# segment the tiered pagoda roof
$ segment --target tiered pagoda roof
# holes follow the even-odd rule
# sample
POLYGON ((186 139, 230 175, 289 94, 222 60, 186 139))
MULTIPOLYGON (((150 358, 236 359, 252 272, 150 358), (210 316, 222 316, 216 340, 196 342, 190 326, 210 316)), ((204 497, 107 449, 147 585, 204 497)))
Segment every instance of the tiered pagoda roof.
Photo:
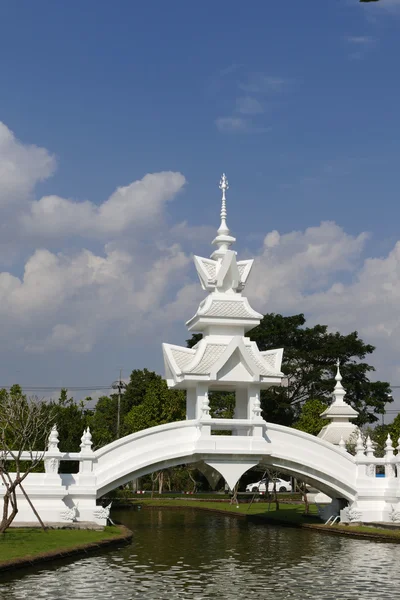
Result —
POLYGON ((283 375, 281 368, 283 349, 271 350, 260 352, 256 343, 243 335, 259 324, 263 316, 251 307, 243 292, 253 265, 253 260, 236 261, 236 252, 229 249, 236 240, 231 235, 226 222, 226 191, 229 185, 224 174, 219 185, 222 192, 221 224, 213 243, 217 247, 210 258, 194 257, 195 266, 203 289, 209 292, 208 296, 201 302, 195 314, 186 324, 190 332, 203 332, 202 340, 191 349, 163 343, 164 359, 168 385, 185 388, 193 382, 208 381, 219 388, 224 384, 258 382, 263 387, 280 384, 283 375))

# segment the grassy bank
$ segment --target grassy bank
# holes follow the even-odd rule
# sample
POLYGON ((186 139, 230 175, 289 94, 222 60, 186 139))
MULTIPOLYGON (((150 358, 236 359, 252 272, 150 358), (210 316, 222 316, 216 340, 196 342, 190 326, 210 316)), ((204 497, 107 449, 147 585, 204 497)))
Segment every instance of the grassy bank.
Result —
POLYGON ((73 529, 51 530, 44 531, 38 528, 20 528, 10 529, 4 534, 0 536, 0 570, 11 568, 71 555, 76 553, 83 552, 121 541, 127 541, 132 534, 123 526, 109 526, 100 531, 96 530, 83 530, 73 529))
POLYGON ((195 508, 201 510, 208 510, 224 514, 230 514, 255 521, 311 529, 324 533, 339 534, 385 541, 400 542, 400 527, 394 530, 362 525, 337 525, 331 526, 323 524, 317 517, 317 509, 315 505, 310 505, 310 515, 304 515, 304 505, 284 503, 280 504, 280 509, 276 510, 275 505, 262 502, 254 503, 250 506, 246 504, 233 505, 228 503, 208 502, 192 500, 188 501, 184 499, 174 500, 162 499, 158 500, 144 499, 136 502, 144 507, 195 508))

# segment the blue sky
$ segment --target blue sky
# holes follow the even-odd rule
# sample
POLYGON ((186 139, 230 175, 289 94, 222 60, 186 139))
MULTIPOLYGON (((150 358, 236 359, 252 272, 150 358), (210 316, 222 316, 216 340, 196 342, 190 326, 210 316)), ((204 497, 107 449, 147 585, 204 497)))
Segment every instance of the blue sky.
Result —
MULTIPOLYGON (((400 0, 389 0, 362 5, 357 0, 254 2, 250 8, 236 1, 196 4, 182 1, 141 3, 86 0, 83 4, 27 1, 0 4, 0 119, 3 123, 3 147, 0 136, 0 199, 3 192, 1 259, 3 298, 16 297, 3 303, 0 315, 5 343, 0 354, 0 385, 10 385, 17 377, 22 383, 48 386, 106 384, 117 376, 120 364, 126 373, 144 365, 162 372, 160 341, 185 342, 183 322, 195 312, 199 298, 190 253, 210 253, 209 243, 218 224, 220 172, 225 171, 230 181, 228 222, 237 238, 240 256, 256 255, 260 274, 249 295, 260 311, 306 312, 311 322, 322 321, 342 331, 357 329, 364 338, 380 347, 374 359, 380 375, 400 385, 397 300, 400 290, 400 261, 395 250, 399 234, 400 82, 397 65, 400 52, 400 0), (97 211, 118 188, 166 171, 174 174, 162 199, 156 195, 165 183, 163 174, 149 184, 149 198, 156 203, 150 212, 131 215, 131 222, 106 227, 107 216, 95 223, 97 211), (108 282, 93 280, 92 261, 107 270, 108 282), (280 241, 264 242, 267 233, 277 229, 280 241), (59 293, 50 307, 46 285, 59 293), (160 260, 170 260, 161 280, 160 260), (61 198, 63 227, 54 222, 60 211, 61 198), (314 261, 316 246, 324 257, 314 261), (150 273, 151 289, 143 274, 150 273), (53 272, 46 261, 57 263, 53 272), (33 307, 32 295, 39 295, 33 307)), ((133 188, 131 204, 138 202, 133 188)))

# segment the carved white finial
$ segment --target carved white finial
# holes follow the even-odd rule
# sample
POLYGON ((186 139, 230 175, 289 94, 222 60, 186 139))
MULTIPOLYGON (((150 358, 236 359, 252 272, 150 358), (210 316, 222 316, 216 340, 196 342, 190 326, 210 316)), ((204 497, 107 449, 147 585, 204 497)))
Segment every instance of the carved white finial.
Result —
POLYGON ((257 393, 254 400, 253 407, 253 413, 255 418, 257 418, 257 419, 261 417, 261 406, 259 394, 257 393))
POLYGON ((211 418, 210 413, 210 409, 208 393, 207 391, 204 396, 203 402, 202 405, 202 417, 203 419, 207 419, 211 418))
POLYGON ((82 450, 91 450, 92 442, 92 435, 91 435, 89 427, 87 427, 84 431, 81 438, 81 442, 80 446, 82 450))
POLYGON ((58 445, 59 441, 58 432, 56 424, 54 424, 51 430, 48 440, 48 449, 51 450, 58 450, 58 445))
POLYGON ((227 213, 226 204, 226 191, 229 187, 228 181, 224 173, 223 173, 219 184, 219 188, 222 192, 222 200, 220 218, 221 216, 221 224, 218 233, 228 235, 229 233, 229 229, 226 222, 227 213))
POLYGON ((221 258, 225 255, 230 246, 236 241, 234 237, 230 235, 230 231, 226 222, 227 215, 226 200, 226 190, 230 188, 225 173, 223 173, 219 184, 219 188, 222 192, 221 213, 220 211, 221 223, 217 233, 218 233, 217 237, 213 240, 213 244, 217 245, 218 249, 213 252, 212 258, 216 259, 221 258))
POLYGON ((393 446, 390 434, 389 433, 386 440, 385 449, 385 455, 388 456, 393 456, 394 452, 393 446))
POLYGON ((343 438, 343 437, 342 435, 338 445, 341 450, 346 450, 345 442, 343 438))
POLYGON ((358 457, 364 456, 364 446, 363 439, 361 433, 362 432, 359 432, 356 445, 356 456, 360 456, 358 457))
POLYGON ((343 404, 344 402, 345 391, 343 387, 341 382, 342 380, 342 376, 340 372, 340 363, 339 358, 336 363, 337 367, 337 372, 335 377, 336 383, 333 394, 334 398, 334 402, 337 403, 343 404))
POLYGON ((368 436, 366 442, 366 455, 369 456, 373 456, 374 454, 374 450, 373 443, 369 435, 368 436))
POLYGON ((336 362, 337 370, 336 377, 335 375, 335 379, 338 383, 338 381, 342 381, 342 377, 340 371, 340 359, 338 358, 336 362))

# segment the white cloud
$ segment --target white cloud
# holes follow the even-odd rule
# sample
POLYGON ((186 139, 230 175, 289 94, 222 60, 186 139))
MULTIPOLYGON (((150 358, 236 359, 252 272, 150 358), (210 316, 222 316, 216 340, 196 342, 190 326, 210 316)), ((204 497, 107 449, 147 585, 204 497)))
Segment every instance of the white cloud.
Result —
POLYGON ((42 352, 58 350, 70 350, 76 352, 89 352, 98 340, 111 328, 115 328, 113 333, 122 336, 157 325, 152 316, 153 312, 161 309, 169 300, 168 292, 171 286, 177 286, 187 269, 190 259, 176 244, 166 249, 155 259, 147 260, 144 255, 135 255, 116 250, 107 252, 102 257, 84 249, 73 257, 52 253, 47 250, 37 250, 26 263, 23 278, 19 278, 7 273, 0 273, 0 327, 13 333, 10 343, 29 352, 42 352))
POLYGON ((352 271, 363 249, 368 235, 363 233, 355 237, 347 235, 337 224, 330 222, 325 222, 317 227, 310 227, 303 232, 297 231, 281 235, 276 231, 271 232, 265 237, 264 244, 253 269, 255 273, 250 283, 249 292, 256 300, 264 306, 264 312, 269 311, 271 302, 274 306, 273 310, 278 310, 286 312, 296 310, 297 302, 302 302, 305 297, 312 294, 330 284, 332 277, 344 271, 352 271))
POLYGON ((221 133, 265 133, 270 131, 272 127, 259 126, 253 123, 251 119, 239 117, 222 117, 218 118, 215 122, 218 129, 221 133))
POLYGON ((349 36, 346 38, 349 43, 361 46, 367 46, 371 44, 375 43, 376 39, 370 36, 349 36))
POLYGON ((262 114, 264 111, 262 104, 255 98, 251 96, 245 96, 237 98, 236 103, 236 111, 240 113, 246 115, 262 114))
POLYGON ((247 132, 249 127, 248 120, 240 117, 218 117, 215 122, 218 130, 224 133, 230 133, 241 132, 239 133, 247 132))
POLYGON ((49 236, 63 236, 78 235, 93 236, 115 235, 133 227, 137 229, 154 224, 162 213, 163 205, 170 200, 181 190, 185 183, 185 179, 182 174, 173 172, 161 172, 146 175, 139 181, 135 181, 127 186, 118 188, 106 201, 99 205, 88 201, 76 202, 56 196, 46 196, 31 204, 29 211, 21 216, 21 225, 27 234, 37 234, 49 236))
POLYGON ((307 229, 303 232, 293 232, 281 235, 275 231, 266 235, 263 247, 255 262, 253 276, 249 284, 248 293, 255 306, 262 312, 282 312, 286 314, 305 313, 311 323, 325 323, 332 329, 345 333, 356 330, 365 341, 376 346, 377 350, 370 361, 378 368, 378 376, 399 384, 400 332, 399 310, 400 298, 400 241, 386 257, 362 259, 368 234, 364 232, 356 236, 347 235, 337 224, 322 222, 320 226, 307 229))
POLYGON ((0 207, 17 201, 24 200, 30 195, 37 183, 46 179, 51 176, 55 169, 56 165, 55 158, 46 149, 38 147, 34 145, 26 145, 18 141, 14 135, 6 125, 0 121, 0 207))
POLYGON ((376 38, 369 36, 347 36, 346 40, 352 49, 349 55, 349 58, 354 59, 359 59, 363 58, 366 54, 376 43, 376 38))
MULTIPOLYGON (((143 179, 117 190, 100 206, 88 201, 75 202, 52 195, 33 202, 31 196, 35 183, 50 175, 55 163, 46 150, 21 144, 3 125, 2 159, 21 171, 22 183, 10 176, 10 169, 2 169, 0 180, 0 190, 13 190, 19 200, 17 213, 27 235, 35 235, 42 241, 26 258, 22 276, 17 276, 10 267, 0 273, 0 323, 3 350, 16 353, 20 361, 28 362, 34 353, 52 356, 69 350, 72 354, 93 352, 106 343, 109 353, 123 340, 131 340, 134 348, 140 348, 144 340, 159 353, 160 331, 168 327, 172 336, 183 329, 183 322, 193 314, 203 294, 197 282, 189 253, 183 249, 188 240, 198 245, 212 239, 214 233, 207 226, 191 227, 185 221, 168 227, 164 218, 166 205, 183 187, 186 178, 179 173, 165 172, 146 175, 143 179), (54 250, 55 240, 66 234, 85 236, 84 241, 74 252, 54 250), (46 248, 45 240, 51 235, 52 251, 46 248), (94 237, 96 249, 90 248, 90 239, 94 237)), ((286 233, 271 231, 265 235, 264 242, 257 256, 248 290, 251 301, 260 312, 306 313, 311 323, 320 322, 344 332, 357 329, 366 341, 377 345, 378 350, 373 360, 380 370, 379 375, 393 381, 400 372, 400 323, 398 317, 400 298, 400 242, 383 258, 363 258, 369 234, 349 235, 336 223, 326 222, 305 230, 286 233)), ((12 208, 2 205, 1 216, 12 208)), ((16 220, 8 227, 15 235, 16 220)))
POLYGON ((249 93, 268 94, 282 91, 289 85, 289 80, 285 78, 267 75, 263 73, 253 73, 248 76, 247 80, 239 84, 240 89, 249 93))

